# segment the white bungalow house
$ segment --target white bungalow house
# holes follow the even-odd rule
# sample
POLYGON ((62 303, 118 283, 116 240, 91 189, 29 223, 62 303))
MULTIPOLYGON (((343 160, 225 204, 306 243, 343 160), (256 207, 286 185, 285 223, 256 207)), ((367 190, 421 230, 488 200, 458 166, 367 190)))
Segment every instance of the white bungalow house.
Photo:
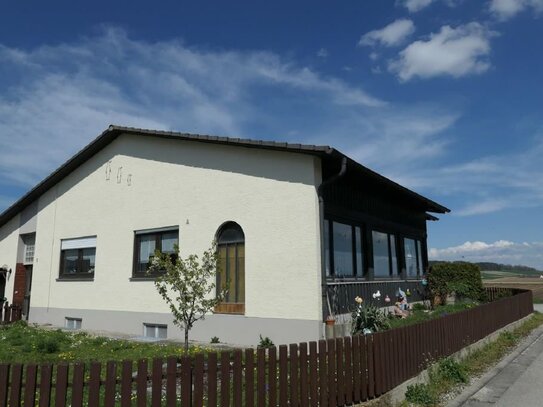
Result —
POLYGON ((446 213, 448 209, 364 167, 331 147, 236 139, 112 126, 0 215, 0 296, 23 307, 24 317, 34 323, 156 337, 181 338, 182 332, 173 325, 169 310, 154 288, 153 277, 146 273, 149 256, 157 249, 167 252, 178 242, 183 256, 204 251, 216 238, 222 266, 218 284, 231 283, 227 300, 191 331, 191 338, 207 342, 216 335, 222 342, 253 346, 261 335, 270 337, 276 344, 322 338, 324 318, 347 312, 356 294, 369 299, 375 291, 393 296, 398 287, 411 290, 416 300, 427 263, 426 221, 437 219, 428 213, 446 213))

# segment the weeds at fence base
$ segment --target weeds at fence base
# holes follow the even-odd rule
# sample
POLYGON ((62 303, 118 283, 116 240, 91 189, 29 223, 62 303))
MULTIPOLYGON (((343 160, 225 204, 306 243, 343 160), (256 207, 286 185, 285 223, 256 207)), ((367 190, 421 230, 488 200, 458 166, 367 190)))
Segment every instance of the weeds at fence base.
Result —
POLYGON ((451 358, 443 359, 429 369, 429 380, 427 384, 421 383, 409 386, 405 395, 405 401, 402 406, 412 405, 427 406, 439 405, 445 396, 453 391, 458 392, 462 386, 483 373, 490 367, 494 365, 525 337, 533 330, 543 324, 543 314, 535 312, 534 315, 517 328, 511 331, 502 332, 496 340, 473 352, 459 362, 451 358))

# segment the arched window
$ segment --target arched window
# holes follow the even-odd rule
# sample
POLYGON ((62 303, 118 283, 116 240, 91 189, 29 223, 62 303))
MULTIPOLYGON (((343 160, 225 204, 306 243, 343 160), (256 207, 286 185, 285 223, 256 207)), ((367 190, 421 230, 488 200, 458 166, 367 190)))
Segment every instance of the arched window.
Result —
POLYGON ((217 275, 217 286, 218 288, 227 290, 224 301, 216 308, 216 312, 231 313, 244 313, 245 293, 245 239, 243 230, 236 222, 227 222, 220 227, 217 233, 217 244, 219 265, 219 269, 217 275))

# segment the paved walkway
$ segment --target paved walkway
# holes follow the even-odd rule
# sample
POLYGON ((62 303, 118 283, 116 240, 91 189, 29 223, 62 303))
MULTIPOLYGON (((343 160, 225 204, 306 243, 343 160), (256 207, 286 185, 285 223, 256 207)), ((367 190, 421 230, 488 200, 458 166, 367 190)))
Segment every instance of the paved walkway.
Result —
MULTIPOLYGON (((447 405, 453 407, 461 406, 466 407, 494 406, 505 407, 538 407, 543 406, 543 327, 539 327, 520 343, 516 349, 482 377, 463 391, 461 395, 447 405)), ((543 304, 535 307, 539 312, 543 311, 543 304)))

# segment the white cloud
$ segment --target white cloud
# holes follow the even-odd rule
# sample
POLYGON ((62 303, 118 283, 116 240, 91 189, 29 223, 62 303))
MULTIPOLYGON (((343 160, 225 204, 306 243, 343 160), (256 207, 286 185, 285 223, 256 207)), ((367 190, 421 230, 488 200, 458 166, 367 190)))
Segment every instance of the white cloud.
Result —
POLYGON ((419 40, 412 43, 399 53, 399 57, 389 64, 389 70, 397 74, 401 81, 407 81, 415 77, 424 78, 430 78, 440 76, 447 76, 460 77, 472 74, 479 74, 488 70, 491 65, 488 58, 491 49, 490 44, 490 38, 497 34, 478 23, 474 22, 454 28, 447 25, 442 27, 438 33, 431 34, 428 40, 419 40))
POLYGON ((429 248, 428 255, 431 260, 445 260, 449 261, 462 260, 474 262, 493 262, 509 264, 520 264, 543 269, 543 242, 525 242, 519 243, 506 240, 499 240, 492 243, 488 243, 481 241, 466 242, 460 245, 446 248, 429 248))
POLYGON ((261 97, 263 88, 295 96, 300 105, 321 106, 324 99, 328 109, 370 109, 385 106, 385 102, 370 95, 358 86, 352 86, 337 78, 323 76, 313 70, 269 52, 247 52, 203 50, 183 45, 179 40, 150 43, 132 40, 122 30, 108 28, 100 35, 66 44, 52 45, 26 50, 0 46, 0 152, 0 185, 16 185, 25 189, 41 179, 112 123, 132 126, 240 136, 260 136, 246 130, 252 126, 272 121, 261 97))
POLYGON ((327 49, 325 48, 320 48, 317 53, 317 56, 321 58, 327 58, 329 55, 329 53, 327 49))
POLYGON ((502 20, 507 20, 513 17, 519 13, 527 9, 532 9, 536 13, 541 13, 543 10, 543 0, 491 0, 489 4, 489 8, 492 14, 494 14, 498 19, 502 20))
POLYGON ((409 12, 414 13, 412 12, 417 12, 425 8, 434 2, 436 0, 405 0, 404 2, 403 0, 403 5, 407 8, 409 12))
POLYGON ((379 44, 388 47, 397 46, 404 42, 415 30, 415 25, 410 19, 399 19, 380 29, 371 31, 363 35, 359 41, 358 46, 374 46, 379 44))
POLYGON ((460 216, 469 216, 485 214, 495 212, 504 209, 508 207, 508 202, 504 200, 495 199, 486 200, 466 205, 466 206, 454 212, 455 215, 460 216))
MULTIPOLYGON (((410 13, 414 13, 426 8, 437 1, 435 0, 400 0, 397 4, 404 6, 410 13)), ((450 7, 455 7, 461 0, 440 0, 450 7)))

